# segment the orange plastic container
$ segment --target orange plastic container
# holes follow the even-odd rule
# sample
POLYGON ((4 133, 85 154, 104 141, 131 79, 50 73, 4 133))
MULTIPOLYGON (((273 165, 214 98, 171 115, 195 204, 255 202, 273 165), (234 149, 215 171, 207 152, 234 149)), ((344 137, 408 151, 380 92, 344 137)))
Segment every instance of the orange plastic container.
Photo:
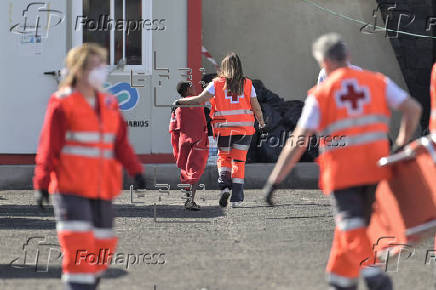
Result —
POLYGON ((389 166, 392 170, 392 177, 379 183, 376 194, 376 200, 368 232, 375 249, 380 256, 389 250, 391 254, 396 254, 406 245, 413 245, 420 241, 427 236, 436 233, 436 162, 435 143, 431 136, 418 139, 409 145, 400 153, 383 158, 379 162, 379 166, 389 166))

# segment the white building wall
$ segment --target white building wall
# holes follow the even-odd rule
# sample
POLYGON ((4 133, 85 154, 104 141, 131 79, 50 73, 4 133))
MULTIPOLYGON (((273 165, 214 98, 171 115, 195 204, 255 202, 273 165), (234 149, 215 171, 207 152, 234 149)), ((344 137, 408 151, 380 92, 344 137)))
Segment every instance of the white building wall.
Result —
MULTIPOLYGON (((50 35, 43 42, 41 46, 24 45, 21 40, 22 35, 11 33, 7 28, 23 20, 22 11, 33 1, 26 0, 0 1, 0 36, 2 40, 0 46, 0 87, 1 91, 0 102, 0 154, 35 154, 43 119, 50 94, 56 90, 57 85, 53 77, 43 75, 44 71, 58 70, 62 68, 66 53, 75 43, 72 39, 72 32, 71 25, 75 22, 74 18, 80 11, 73 11, 72 2, 64 0, 46 1, 51 9, 56 9, 62 11, 65 17, 64 22, 50 30, 50 35)), ((149 53, 157 52, 158 67, 166 67, 170 68, 169 79, 157 76, 162 72, 153 70, 151 75, 145 76, 134 73, 133 84, 144 86, 137 88, 140 97, 136 106, 131 110, 123 113, 126 120, 139 121, 143 120, 149 122, 149 127, 129 127, 129 134, 130 140, 138 154, 163 153, 172 153, 168 128, 170 107, 154 107, 153 87, 157 87, 157 105, 169 105, 174 101, 176 94, 176 85, 182 78, 178 69, 186 67, 187 59, 187 5, 186 0, 154 0, 152 4, 152 19, 165 19, 165 29, 153 31, 152 36, 152 48, 149 53)), ((123 71, 116 71, 109 78, 109 82, 113 84, 120 82, 130 82, 130 72, 128 68, 123 71)), ((136 71, 146 71, 139 67, 136 71)))
MULTIPOLYGON (((288 100, 305 100, 307 91, 316 83, 319 67, 312 55, 311 46, 314 39, 323 34, 331 32, 337 32, 342 34, 350 49, 353 63, 367 69, 381 72, 397 82, 403 89, 408 90, 389 40, 383 32, 371 34, 364 34, 359 31, 362 25, 331 14, 318 8, 303 0, 294 1, 286 0, 240 0, 236 1, 228 0, 203 0, 203 44, 219 63, 229 51, 235 51, 240 55, 244 68, 244 73, 249 77, 262 80, 266 87, 288 100)), ((345 15, 365 23, 374 23, 373 11, 377 6, 376 1, 360 0, 334 0, 324 1, 314 0, 320 5, 337 13, 345 15)), ((209 72, 214 72, 214 67, 203 57, 203 63, 209 72)), ((395 120, 392 124, 392 135, 398 127, 398 115, 395 115, 395 120)), ((377 23, 380 27, 384 25, 378 12, 377 23)))
MULTIPOLYGON (((153 87, 157 87, 157 105, 172 104, 177 95, 176 86, 179 81, 183 80, 182 74, 186 73, 177 69, 187 67, 187 0, 160 0, 158 1, 153 1, 153 14, 157 17, 161 17, 167 19, 167 27, 165 31, 155 32, 153 35, 153 49, 157 55, 157 64, 158 68, 165 67, 170 69, 169 78, 159 77, 159 74, 166 74, 166 72, 161 71, 153 73, 151 94, 153 91, 153 87), (163 82, 159 87, 159 81, 163 82)), ((152 120, 151 135, 148 137, 152 139, 151 153, 168 153, 172 152, 168 129, 170 114, 170 108, 153 107, 154 100, 152 103, 152 120)))
MULTIPOLYGON (((367 69, 379 71, 389 76, 404 88, 406 88, 400 69, 389 40, 385 38, 383 32, 372 34, 363 34, 359 30, 362 25, 357 24, 330 14, 311 5, 304 1, 274 0, 267 1, 259 0, 241 0, 237 1, 227 0, 203 0, 203 43, 212 55, 219 61, 230 51, 236 51, 241 56, 246 74, 251 77, 261 79, 267 87, 286 99, 305 99, 307 90, 315 84, 319 68, 311 53, 311 45, 314 39, 325 33, 336 32, 342 34, 351 51, 353 63, 367 69)), ((372 15, 373 11, 377 6, 376 1, 358 0, 330 0, 328 1, 314 1, 321 5, 336 12, 370 23, 374 21, 372 15)), ((214 69, 207 60, 203 59, 205 65, 210 72, 214 69)), ((379 19, 377 23, 383 27, 383 22, 379 19)))

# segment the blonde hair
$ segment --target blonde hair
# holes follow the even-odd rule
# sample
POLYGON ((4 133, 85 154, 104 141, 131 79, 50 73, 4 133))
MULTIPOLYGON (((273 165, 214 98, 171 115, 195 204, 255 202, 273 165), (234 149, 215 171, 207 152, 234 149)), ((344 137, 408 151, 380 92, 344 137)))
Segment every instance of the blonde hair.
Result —
POLYGON ((242 68, 242 64, 239 57, 235 52, 231 52, 222 60, 220 70, 218 76, 226 79, 225 89, 228 89, 229 92, 234 94, 241 95, 243 92, 244 81, 244 77, 242 68))
POLYGON ((93 43, 86 43, 82 45, 71 49, 68 53, 65 60, 66 71, 66 75, 60 84, 58 88, 69 87, 73 87, 76 85, 78 76, 82 74, 88 64, 89 57, 92 55, 96 55, 100 57, 104 61, 106 61, 107 55, 106 49, 97 44, 93 43))

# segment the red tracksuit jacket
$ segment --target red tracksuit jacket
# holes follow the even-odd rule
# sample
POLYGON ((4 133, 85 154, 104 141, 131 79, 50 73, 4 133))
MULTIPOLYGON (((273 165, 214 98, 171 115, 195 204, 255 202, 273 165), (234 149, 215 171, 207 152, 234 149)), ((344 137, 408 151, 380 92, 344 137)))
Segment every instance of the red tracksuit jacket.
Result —
POLYGON ((199 180, 204 171, 207 162, 208 154, 208 143, 207 124, 205 119, 204 110, 202 107, 181 107, 172 112, 169 128, 169 131, 171 135, 171 141, 173 149, 173 154, 175 158, 177 167, 181 169, 181 182, 185 184, 194 184, 199 180))

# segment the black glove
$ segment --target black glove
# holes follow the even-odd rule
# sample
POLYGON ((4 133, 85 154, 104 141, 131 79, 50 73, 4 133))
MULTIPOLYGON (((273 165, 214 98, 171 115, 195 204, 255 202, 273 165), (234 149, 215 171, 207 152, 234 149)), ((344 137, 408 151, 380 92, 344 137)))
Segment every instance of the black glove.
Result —
POLYGON ((265 200, 270 206, 274 206, 273 197, 274 191, 277 189, 278 185, 274 184, 269 184, 271 183, 267 182, 264 187, 263 190, 265 196, 265 200))
POLYGON ((265 124, 264 125, 262 128, 259 124, 259 133, 262 135, 268 134, 269 130, 268 126, 269 125, 265 124))
POLYGON ((40 209, 44 209, 44 201, 47 205, 49 202, 49 194, 48 190, 42 189, 38 190, 36 190, 34 194, 35 196, 35 200, 37 204, 40 208, 40 209))
POLYGON ((136 174, 134 178, 135 188, 138 189, 146 189, 146 180, 143 174, 139 173, 137 174, 136 174))

